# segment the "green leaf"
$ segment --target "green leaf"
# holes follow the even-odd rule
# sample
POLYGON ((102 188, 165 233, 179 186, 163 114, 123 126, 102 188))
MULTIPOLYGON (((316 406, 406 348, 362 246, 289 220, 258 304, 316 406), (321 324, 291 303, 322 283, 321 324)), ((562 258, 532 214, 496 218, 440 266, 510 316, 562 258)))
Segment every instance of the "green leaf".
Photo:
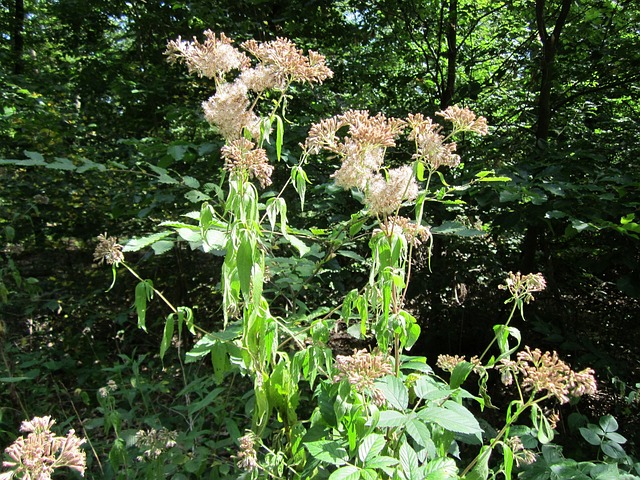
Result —
POLYGON ((398 459, 387 456, 374 456, 368 460, 365 464, 366 468, 377 469, 382 469, 394 466, 400 463, 398 459))
POLYGON ((276 122, 276 152, 277 160, 280 161, 281 157, 283 143, 284 129, 284 125, 281 117, 277 115, 275 116, 276 122))
POLYGON ((146 333, 146 320, 147 302, 152 299, 154 294, 153 285, 151 280, 145 280, 138 283, 135 289, 135 305, 138 317, 138 328, 143 329, 146 333))
POLYGON ((174 317, 174 313, 168 315, 166 319, 164 328, 163 337, 161 341, 160 350, 160 359, 162 360, 167 350, 170 346, 172 342, 174 330, 174 324, 175 322, 174 317))
POLYGON ((480 230, 472 229, 466 227, 462 224, 458 222, 452 221, 446 221, 439 226, 431 229, 432 232, 437 234, 454 235, 465 237, 482 236, 486 235, 486 232, 480 230))
POLYGON ((212 198, 210 196, 198 190, 193 189, 183 195, 187 200, 193 203, 198 203, 209 200, 212 198))
POLYGON ((619 444, 623 444, 627 442, 627 439, 623 436, 617 433, 613 432, 609 432, 605 434, 606 438, 614 442, 619 444))
POLYGON ((403 411, 407 408, 409 397, 407 388, 401 380, 395 376, 391 375, 387 375, 380 380, 376 382, 376 385, 383 393, 388 405, 398 410, 403 411))
POLYGON ((602 439, 594 429, 588 427, 593 427, 591 425, 587 427, 581 427, 579 430, 583 438, 589 443, 594 446, 598 446, 602 443, 602 439))
POLYGON ((151 247, 156 255, 160 255, 169 251, 173 248, 174 244, 174 242, 170 240, 162 240, 152 244, 151 247))
POLYGON ((130 239, 123 247, 123 251, 128 252, 138 251, 159 241, 165 238, 174 232, 168 231, 160 232, 142 237, 134 238, 130 239))
POLYGON ((334 465, 343 465, 348 457, 348 454, 346 450, 339 442, 332 440, 319 440, 317 441, 305 443, 305 446, 312 457, 322 462, 334 465))
POLYGON ((192 403, 188 406, 188 410, 190 414, 194 414, 200 411, 211 404, 218 396, 226 390, 224 387, 219 387, 210 391, 205 397, 198 401, 192 403))
POLYGON ((71 171, 75 171, 76 168, 72 161, 67 158, 56 157, 54 162, 46 165, 47 168, 57 170, 71 171))
POLYGON ((247 235, 244 235, 237 250, 237 264, 238 276, 240 283, 240 287, 243 294, 247 300, 250 298, 251 274, 253 266, 253 250, 251 242, 247 235))
POLYGON ((435 423, 439 425, 445 429, 453 432, 470 434, 475 435, 483 432, 477 420, 469 410, 453 401, 448 400, 444 402, 444 407, 434 406, 429 406, 419 411, 418 416, 425 421, 435 423))
POLYGON ((386 442, 384 436, 375 433, 371 433, 362 440, 358 449, 358 455, 361 461, 366 464, 367 460, 371 459, 375 457, 385 448, 386 442))
POLYGON ((401 426, 407 421, 408 417, 403 413, 393 410, 380 411, 380 415, 376 426, 380 428, 393 427, 401 426))
POLYGON ((146 164, 152 171, 158 175, 158 180, 160 183, 171 184, 178 184, 179 182, 175 179, 168 175, 167 170, 163 168, 150 164, 146 164))
POLYGON ((43 155, 38 152, 24 151, 25 156, 27 156, 31 161, 20 161, 23 165, 28 166, 26 165, 33 166, 43 166, 47 165, 43 155))
POLYGON ((329 480, 358 480, 360 477, 360 470, 358 467, 351 465, 347 465, 336 470, 329 476, 329 480))
POLYGON ((621 459, 627 456, 622 447, 618 443, 611 441, 605 441, 601 446, 602 451, 608 456, 615 459, 621 459))
POLYGON ((423 478, 419 474, 418 469, 419 465, 417 455, 415 451, 409 445, 406 441, 401 444, 399 451, 399 458, 402 469, 405 476, 408 480, 416 480, 419 478, 423 478))
POLYGON ((486 480, 489 475, 489 467, 488 463, 492 452, 491 448, 487 445, 484 445, 478 455, 479 460, 474 467, 464 478, 464 480, 486 480))
POLYGON ((405 427, 406 431, 416 443, 418 445, 425 448, 431 446, 433 443, 430 432, 426 425, 419 418, 413 417, 406 422, 405 427))
POLYGON ((604 433, 610 432, 614 432, 618 430, 619 426, 614 416, 610 415, 605 415, 599 419, 599 424, 602 429, 604 433))
POLYGON ((473 364, 469 362, 464 361, 457 364, 451 374, 450 383, 450 387, 453 389, 460 387, 464 382, 473 369, 473 364))

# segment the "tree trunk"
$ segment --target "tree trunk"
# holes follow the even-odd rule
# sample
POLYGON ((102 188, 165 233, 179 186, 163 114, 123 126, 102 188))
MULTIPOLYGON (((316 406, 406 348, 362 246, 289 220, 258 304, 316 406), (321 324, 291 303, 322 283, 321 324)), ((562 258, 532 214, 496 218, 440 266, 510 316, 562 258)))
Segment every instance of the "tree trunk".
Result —
POLYGON ((545 144, 548 138, 552 114, 551 109, 551 97, 554 62, 560 35, 568 16, 571 4, 571 0, 562 0, 561 8, 553 30, 551 34, 548 33, 545 20, 545 0, 536 0, 536 21, 539 35, 542 46, 541 69, 541 80, 539 97, 538 102, 538 122, 536 132, 537 145, 541 145, 545 144))
POLYGON ((452 100, 455 92, 456 71, 457 57, 457 12, 458 0, 450 0, 449 5, 449 9, 446 23, 447 63, 446 78, 444 79, 440 106, 443 110, 450 106, 452 100))
MULTIPOLYGON (((546 0, 536 0, 535 8, 536 16, 536 23, 540 40, 542 44, 542 51, 540 67, 541 79, 538 101, 538 120, 535 134, 536 138, 536 147, 541 152, 546 147, 549 134, 552 116, 551 101, 554 62, 561 32, 566 23, 572 0, 562 0, 559 13, 551 33, 547 30, 545 15, 545 6, 546 0)), ((535 257, 543 231, 540 225, 530 225, 527 229, 524 240, 521 245, 521 268, 526 274, 536 269, 535 257)))
POLYGON ((19 75, 23 73, 24 67, 23 55, 24 47, 24 39, 23 35, 24 31, 24 23, 25 17, 24 4, 24 0, 14 0, 14 13, 13 34, 12 43, 13 65, 13 72, 15 75, 19 75))

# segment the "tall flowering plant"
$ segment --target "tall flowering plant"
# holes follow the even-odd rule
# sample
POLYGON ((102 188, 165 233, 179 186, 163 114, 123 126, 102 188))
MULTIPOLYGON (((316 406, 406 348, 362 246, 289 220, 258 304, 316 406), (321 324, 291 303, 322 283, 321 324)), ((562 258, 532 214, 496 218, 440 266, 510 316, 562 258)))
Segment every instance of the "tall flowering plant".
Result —
MULTIPOLYGON (((225 253, 221 279, 223 332, 208 332, 199 327, 188 307, 173 307, 148 280, 142 280, 125 261, 121 246, 112 238, 101 236, 95 260, 124 266, 141 281, 135 292, 139 323, 145 329, 146 302, 157 294, 170 306, 160 351, 162 357, 172 342, 177 320, 179 338, 184 324, 199 339, 187 356, 190 362, 211 354, 215 378, 225 387, 229 373, 241 373, 250 379, 251 421, 243 425, 247 433, 234 439, 239 449, 231 457, 247 477, 357 479, 392 478, 396 479, 445 478, 487 478, 489 458, 498 444, 520 453, 517 439, 508 440, 509 427, 525 411, 552 397, 562 399, 594 391, 591 371, 575 374, 565 365, 555 378, 544 372, 562 364, 555 356, 526 348, 512 363, 509 339, 516 331, 505 325, 495 331, 500 353, 488 361, 442 358, 438 365, 452 374, 448 382, 436 375, 424 357, 406 356, 421 334, 419 323, 405 306, 414 250, 424 243, 430 249, 432 237, 425 213, 426 201, 441 201, 455 189, 446 183, 441 169, 458 167, 460 159, 454 137, 462 133, 488 134, 487 120, 455 105, 435 114, 446 122, 447 128, 420 113, 397 119, 353 109, 312 124, 298 163, 290 167, 290 179, 261 204, 259 190, 273 185, 272 175, 281 157, 284 133, 283 109, 292 83, 319 84, 333 75, 322 55, 311 51, 305 54, 286 38, 262 43, 248 40, 237 48, 229 37, 206 31, 204 42, 178 39, 168 43, 167 54, 171 62, 183 62, 192 73, 214 80, 215 94, 202 103, 205 118, 225 141, 221 153, 228 186, 219 204, 204 203, 196 218, 203 248, 215 242, 225 253), (300 262, 310 262, 314 236, 303 236, 288 224, 284 189, 292 184, 304 206, 307 178, 305 166, 324 152, 340 159, 331 181, 362 199, 363 206, 340 231, 331 237, 332 248, 311 270, 311 277, 341 245, 371 226, 369 272, 367 283, 340 299, 331 299, 337 308, 323 306, 311 312, 300 298, 291 298, 283 313, 275 313, 268 288, 277 249, 287 242, 300 262), (520 378, 521 399, 502 432, 491 438, 465 404, 471 400, 484 407, 489 398, 482 386, 491 370, 498 370, 503 378, 520 378), (334 355, 327 343, 331 333, 344 324, 353 336, 370 339, 372 350, 356 350, 350 355, 334 355), (389 166, 385 154, 403 138, 415 146, 404 165, 389 166), (451 454, 462 441, 485 446, 464 467, 451 454), (472 371, 481 376, 481 393, 475 396, 462 387, 472 371), (270 158, 265 146, 273 142, 276 158, 270 158), (442 181, 434 193, 432 183, 438 178, 442 181)), ((520 308, 545 286, 543 280, 511 276, 507 285, 515 305, 520 308)), ((490 171, 483 171, 473 181, 500 181, 490 171)), ((510 479, 511 466, 502 470, 510 479)))

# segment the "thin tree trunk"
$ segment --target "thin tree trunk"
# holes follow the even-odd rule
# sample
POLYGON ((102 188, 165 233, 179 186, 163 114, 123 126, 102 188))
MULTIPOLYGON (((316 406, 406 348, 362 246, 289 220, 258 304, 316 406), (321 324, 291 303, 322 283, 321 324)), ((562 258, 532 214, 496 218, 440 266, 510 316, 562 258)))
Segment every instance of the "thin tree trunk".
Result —
POLYGON ((539 145, 546 142, 548 138, 552 114, 551 107, 551 98, 554 62, 561 32, 566 22, 569 12, 572 0, 562 0, 561 8, 553 29, 551 34, 548 33, 545 20, 545 0, 536 0, 536 20, 539 36, 542 43, 541 74, 541 80, 539 97, 538 102, 538 122, 536 132, 536 139, 539 145))
POLYGON ((12 53, 14 58, 13 65, 13 73, 19 75, 23 73, 24 67, 23 55, 24 47, 24 39, 23 35, 24 31, 24 23, 25 17, 24 4, 24 0, 14 0, 14 21, 13 26, 12 53))
MULTIPOLYGON (((552 117, 551 98, 555 58, 561 32, 566 23, 572 0, 562 0, 559 13, 551 33, 547 30, 545 14, 546 0, 536 0, 535 8, 537 29, 542 46, 542 51, 540 67, 541 78, 538 102, 538 119, 535 133, 536 139, 536 148, 543 150, 547 144, 552 117)), ((536 270, 536 255, 539 245, 544 239, 545 230, 540 224, 533 224, 528 226, 524 239, 521 245, 521 269, 525 274, 536 270)))
POLYGON ((457 12, 458 0, 450 0, 446 28, 447 54, 447 64, 446 77, 444 80, 444 87, 442 92, 440 109, 445 109, 451 104, 455 91, 457 56, 457 12))

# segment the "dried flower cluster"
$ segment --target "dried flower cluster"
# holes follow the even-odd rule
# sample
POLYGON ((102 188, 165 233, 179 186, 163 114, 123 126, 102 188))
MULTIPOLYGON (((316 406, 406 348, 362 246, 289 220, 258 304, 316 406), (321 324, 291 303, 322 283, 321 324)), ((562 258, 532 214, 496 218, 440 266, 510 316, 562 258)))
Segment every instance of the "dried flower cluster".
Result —
POLYGON ((110 394, 118 389, 118 387, 115 381, 111 380, 109 380, 107 384, 107 386, 99 388, 98 392, 98 396, 102 398, 107 398, 110 394))
POLYGON ((236 457, 238 460, 237 464, 239 468, 248 471, 252 471, 258 468, 257 455, 255 448, 255 440, 256 442, 255 434, 254 435, 251 431, 239 439, 240 447, 236 457))
POLYGON ((263 188, 272 184, 271 175, 273 171, 273 166, 269 164, 266 151, 260 148, 254 149, 255 145, 250 141, 244 138, 239 139, 232 141, 229 145, 225 145, 222 149, 222 156, 225 160, 225 169, 231 172, 242 173, 248 174, 250 178, 257 178, 263 188))
POLYGON ((105 262, 109 265, 117 265, 124 260, 124 255, 122 251, 122 246, 117 243, 117 238, 113 237, 108 237, 106 233, 98 236, 98 243, 94 251, 94 260, 97 264, 101 264, 105 262))
POLYGON ((413 156, 413 159, 419 161, 432 170, 436 170, 442 165, 454 168, 458 166, 460 162, 460 156, 454 153, 457 148, 457 144, 453 142, 446 142, 446 138, 439 133, 442 129, 440 125, 433 123, 432 119, 426 118, 421 114, 409 114, 407 122, 411 130, 408 136, 408 139, 415 142, 416 152, 413 156))
POLYGON ((336 356, 335 366, 340 373, 334 377, 334 383, 346 379, 360 393, 369 392, 372 397, 375 404, 380 405, 384 404, 385 400, 384 396, 380 390, 374 386, 374 380, 387 375, 392 374, 393 370, 391 364, 386 356, 380 353, 374 355, 363 349, 354 351, 353 355, 347 356, 340 355, 336 356))
POLYGON ((216 93, 202 104, 205 118, 230 144, 225 156, 227 169, 239 168, 249 172, 251 176, 257 178, 263 187, 271 184, 270 178, 273 167, 269 166, 265 151, 257 148, 253 153, 247 150, 247 143, 232 143, 244 140, 243 132, 249 132, 254 139, 260 139, 262 122, 253 110, 262 93, 269 90, 285 91, 292 82, 320 83, 334 75, 325 62, 325 57, 311 50, 306 55, 289 40, 281 38, 267 42, 246 41, 240 46, 258 61, 254 66, 249 56, 234 46, 232 40, 223 33, 218 36, 208 29, 205 33, 206 40, 202 43, 195 38, 190 42, 180 39, 168 42, 166 53, 171 64, 183 60, 190 72, 216 80, 216 93), (233 71, 238 72, 233 79, 228 80, 233 71))
POLYGON ((73 429, 69 430, 67 437, 60 437, 51 432, 51 428, 56 422, 49 416, 35 417, 30 421, 22 422, 20 431, 28 433, 27 437, 21 436, 12 443, 5 451, 9 459, 3 462, 3 467, 7 467, 11 470, 0 474, 0 480, 8 480, 14 477, 33 480, 50 480, 55 470, 59 468, 67 467, 84 475, 86 463, 86 454, 81 449, 81 445, 86 441, 77 437, 73 429))
POLYGON ((452 122, 454 130, 452 134, 463 132, 474 132, 481 135, 486 135, 488 132, 488 126, 486 118, 481 116, 481 117, 476 118, 476 114, 467 108, 461 108, 455 105, 453 106, 449 106, 446 110, 438 112, 435 114, 451 122, 452 122))
POLYGON ((206 39, 202 44, 194 37, 193 42, 185 41, 180 37, 176 40, 168 42, 166 54, 170 63, 175 63, 180 60, 184 61, 191 73, 196 73, 201 76, 218 79, 223 79, 224 75, 233 70, 238 70, 250 67, 250 59, 232 45, 232 40, 221 33, 219 39, 210 29, 204 32, 206 39))
MULTIPOLYGON (((418 186, 411 167, 407 166, 386 170, 386 176, 382 174, 386 148, 395 146, 397 138, 409 127, 408 139, 416 143, 416 152, 412 158, 434 171, 442 165, 454 167, 460 163, 460 157, 455 153, 456 145, 440 134, 443 128, 421 114, 409 115, 406 120, 385 117, 382 113, 372 117, 367 111, 350 110, 342 114, 323 120, 312 126, 304 146, 309 153, 316 154, 323 150, 338 154, 342 162, 341 166, 332 176, 336 184, 345 189, 356 188, 365 193, 365 202, 372 215, 386 216, 397 211, 404 201, 414 200, 418 192, 418 186), (339 137, 339 130, 346 130, 346 135, 339 137)), ((454 123, 454 130, 451 135, 464 131, 471 131, 482 134, 487 134, 487 126, 485 117, 476 118, 475 114, 466 108, 451 107, 437 114, 454 123)))
POLYGON ((534 300, 532 293, 543 291, 546 287, 546 281, 541 273, 523 275, 519 272, 515 273, 509 271, 509 275, 504 285, 499 286, 500 289, 508 289, 513 298, 521 298, 527 303, 530 301, 534 300))
POLYGON ((560 360, 556 352, 542 352, 538 349, 531 350, 528 346, 517 354, 517 361, 502 359, 498 369, 501 373, 503 382, 508 385, 513 382, 513 375, 522 374, 522 388, 526 391, 531 391, 535 393, 545 391, 563 404, 569 402, 570 398, 594 394, 597 390, 593 369, 586 369, 580 372, 575 372, 564 362, 560 360))
POLYGON ((260 125, 249 100, 249 91, 260 94, 266 90, 285 90, 291 82, 320 83, 334 74, 325 63, 325 57, 310 50, 306 56, 289 40, 279 38, 273 41, 260 43, 253 40, 244 43, 240 46, 256 58, 257 63, 254 67, 249 57, 233 45, 233 41, 222 32, 219 38, 210 29, 205 34, 206 40, 202 44, 195 38, 189 42, 179 38, 169 42, 165 53, 172 64, 182 60, 190 71, 204 77, 213 78, 216 82, 216 94, 203 103, 206 118, 227 140, 239 138, 242 134, 242 128, 247 128, 254 136, 260 132, 255 127, 260 125), (227 81, 228 74, 233 71, 239 72, 234 81, 227 81))
MULTIPOLYGON (((465 356, 441 354, 437 357, 436 366, 445 371, 449 372, 453 372, 457 365, 463 362, 467 361, 465 356)), ((468 362, 474 365, 474 371, 478 371, 481 366, 480 360, 477 356, 473 356, 468 362)))
POLYGON ((512 436, 507 439, 506 443, 511 449, 514 455, 516 466, 527 465, 534 463, 536 459, 536 456, 534 452, 525 448, 519 436, 512 436))
POLYGON ((406 217, 398 216, 389 216, 386 220, 380 224, 380 229, 374 230, 374 235, 379 232, 381 232, 388 236, 395 234, 404 236, 406 239, 408 244, 415 246, 422 244, 422 242, 430 239, 432 235, 429 228, 425 226, 416 224, 406 217))
POLYGON ((278 38, 274 41, 259 43, 254 40, 250 40, 242 44, 243 48, 257 58, 263 68, 272 75, 275 81, 274 87, 283 86, 291 82, 322 83, 325 79, 333 77, 333 72, 325 65, 325 57, 309 49, 307 57, 289 39, 278 38))
POLYGON ((164 451, 176 445, 177 432, 168 430, 164 427, 159 430, 154 429, 144 430, 140 430, 136 433, 135 442, 136 446, 143 450, 143 455, 137 458, 138 461, 151 460, 158 458, 164 451))

